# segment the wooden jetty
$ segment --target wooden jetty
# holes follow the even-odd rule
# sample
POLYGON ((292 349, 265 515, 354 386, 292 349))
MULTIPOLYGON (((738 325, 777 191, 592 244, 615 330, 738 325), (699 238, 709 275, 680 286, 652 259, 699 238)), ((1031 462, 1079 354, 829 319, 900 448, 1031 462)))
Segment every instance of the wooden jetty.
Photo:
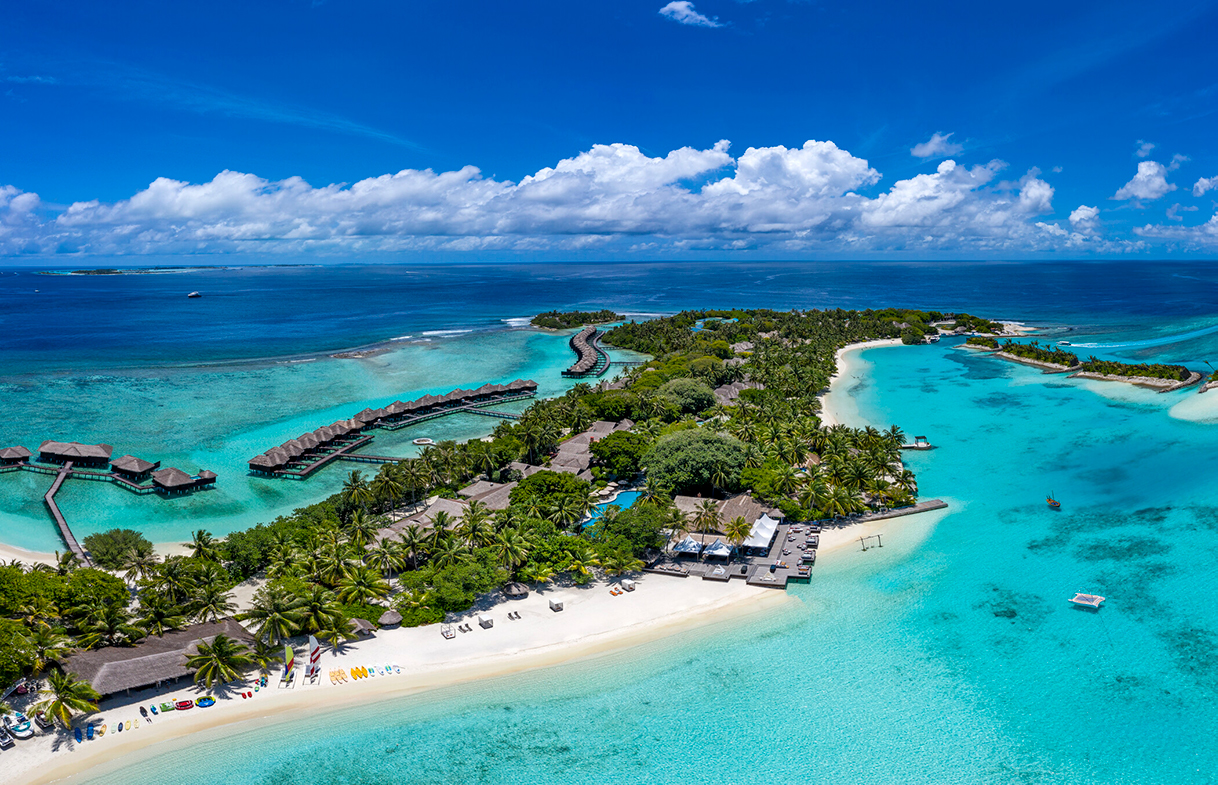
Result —
POLYGON ((59 469, 55 480, 44 496, 44 501, 55 520, 59 528, 62 537, 69 550, 86 566, 92 566, 91 561, 72 533, 63 515, 55 501, 54 497, 70 474, 73 466, 73 461, 66 461, 59 469))

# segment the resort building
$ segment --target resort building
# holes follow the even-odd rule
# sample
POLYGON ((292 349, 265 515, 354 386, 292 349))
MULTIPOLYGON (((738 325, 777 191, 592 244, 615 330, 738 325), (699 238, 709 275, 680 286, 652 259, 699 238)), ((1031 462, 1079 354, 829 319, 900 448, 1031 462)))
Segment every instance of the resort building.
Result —
POLYGON ((98 649, 79 652, 66 658, 63 665, 64 671, 76 674, 91 685, 103 698, 140 689, 159 686, 191 675, 192 671, 186 667, 187 658, 195 654, 200 643, 209 643, 220 633, 251 647, 255 637, 233 618, 224 618, 217 622, 192 625, 180 630, 166 632, 163 636, 151 636, 130 647, 109 646, 98 649))
POLYGON ((175 467, 169 467, 152 472, 153 483, 160 492, 168 494, 183 493, 213 485, 216 480, 216 474, 206 470, 201 470, 198 474, 193 476, 175 467))
MULTIPOLYGON (((739 546, 743 552, 753 554, 765 554, 771 549, 783 516, 781 511, 759 501, 747 493, 741 493, 717 502, 719 519, 723 525, 737 517, 742 517, 752 525, 750 536, 739 546)), ((677 553, 691 555, 702 553, 716 542, 724 541, 728 555, 731 551, 720 531, 693 535, 689 534, 671 550, 677 553), (697 544, 700 548, 694 552, 692 544, 697 544)), ((688 519, 692 519, 698 512, 705 498, 679 495, 674 498, 674 505, 688 519)))
POLYGON ((31 452, 26 448, 22 446, 11 446, 13 447, 0 448, 0 465, 12 465, 28 461, 31 456, 31 452))
POLYGON ((152 472, 160 467, 160 462, 152 463, 131 455, 125 455, 111 461, 111 470, 123 478, 136 483, 144 482, 151 476, 152 472))
POLYGON ((60 464, 70 461, 76 466, 105 466, 110 462, 113 446, 106 444, 87 445, 75 442, 60 442, 49 440, 42 443, 39 449, 39 462, 60 464))

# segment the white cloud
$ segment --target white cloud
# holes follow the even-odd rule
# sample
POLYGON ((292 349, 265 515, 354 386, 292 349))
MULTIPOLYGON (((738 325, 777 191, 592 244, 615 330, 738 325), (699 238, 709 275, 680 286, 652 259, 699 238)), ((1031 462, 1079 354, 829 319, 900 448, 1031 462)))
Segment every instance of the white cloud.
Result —
POLYGON ((1167 168, 1170 171, 1174 171, 1180 168, 1182 164, 1191 160, 1188 156, 1180 154, 1174 154, 1167 168))
POLYGON ((1095 206, 1081 205, 1070 213, 1069 220, 1073 228, 1080 233, 1089 235, 1097 233, 1099 222, 1098 218, 1100 210, 1095 206))
POLYGON ((1148 224, 1142 227, 1135 227, 1134 232, 1139 236, 1156 239, 1166 240, 1185 250, 1204 250, 1212 253, 1214 249, 1218 247, 1218 215, 1214 215, 1209 221, 1201 225, 1192 227, 1148 224))
POLYGON ((1149 156, 1152 151, 1157 147, 1154 143, 1141 140, 1137 140, 1138 147, 1134 154, 1140 158, 1145 158, 1149 156))
POLYGON ((354 256, 398 252, 587 250, 655 255, 694 250, 753 250, 797 254, 960 252, 975 255, 1133 248, 1095 236, 1097 208, 1079 207, 1066 228, 1037 217, 1052 213, 1054 189, 1034 168, 1017 181, 997 181, 1006 164, 997 160, 969 167, 945 159, 934 171, 895 181, 874 193, 883 176, 867 162, 827 140, 810 140, 799 146, 748 147, 735 158, 724 140, 706 148, 684 147, 652 156, 629 144, 600 144, 515 181, 484 177, 473 165, 446 172, 408 169, 348 184, 312 185, 297 176, 273 182, 249 173, 225 171, 203 184, 160 178, 130 197, 115 202, 79 201, 62 210, 41 204, 36 194, 0 187, 0 253, 174 254, 255 252, 354 256))
POLYGON ((1210 178, 1199 178, 1192 188, 1193 195, 1197 197, 1203 196, 1207 191, 1218 189, 1218 176, 1210 178))
POLYGON ((1166 210, 1166 216, 1169 220, 1176 221, 1184 221, 1183 216, 1179 215, 1180 212, 1194 212, 1200 209, 1196 206, 1184 206, 1179 203, 1176 203, 1166 210))
POLYGON ((1114 194, 1113 198, 1119 200, 1155 200, 1176 189, 1175 185, 1167 182, 1166 176, 1169 169, 1157 161, 1143 161, 1138 164, 1137 174, 1114 194))
POLYGON ((935 132, 929 140, 918 144, 911 148, 911 154, 916 157, 924 159, 945 157, 960 154, 964 148, 962 144, 949 141, 954 133, 943 134, 935 132))
POLYGON ((696 11, 693 3, 688 0, 673 0, 659 10, 660 15, 684 25, 714 28, 725 26, 718 21, 718 17, 710 18, 696 11))

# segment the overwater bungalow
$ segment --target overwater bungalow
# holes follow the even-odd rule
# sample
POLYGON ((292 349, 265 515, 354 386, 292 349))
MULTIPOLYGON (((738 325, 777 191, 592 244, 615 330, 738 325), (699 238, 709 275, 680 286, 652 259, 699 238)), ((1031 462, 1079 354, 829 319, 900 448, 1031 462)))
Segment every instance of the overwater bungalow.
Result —
POLYGON ((152 472, 160 467, 160 462, 153 463, 131 455, 125 455, 111 461, 111 470, 123 478, 136 483, 144 482, 148 479, 152 472))
POLYGON ((76 466, 104 466, 109 464, 113 447, 107 444, 98 444, 92 445, 73 442, 60 442, 48 440, 42 443, 39 449, 39 461, 46 463, 56 463, 60 464, 70 461, 76 466))
POLYGON ((28 461, 32 454, 28 449, 22 446, 13 446, 0 449, 0 465, 11 465, 28 461))
POLYGON ((175 467, 169 467, 152 473, 153 483, 160 492, 168 494, 184 493, 204 487, 214 485, 216 478, 216 474, 205 469, 193 476, 175 467))

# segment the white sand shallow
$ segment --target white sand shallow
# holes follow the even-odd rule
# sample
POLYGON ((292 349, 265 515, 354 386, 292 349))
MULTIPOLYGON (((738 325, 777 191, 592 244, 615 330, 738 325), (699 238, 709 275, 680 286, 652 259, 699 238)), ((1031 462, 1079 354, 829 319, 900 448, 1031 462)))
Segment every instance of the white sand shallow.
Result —
MULTIPOLYGON (((156 692, 150 689, 131 698, 107 700, 93 722, 112 726, 106 737, 78 744, 65 733, 38 736, 2 753, 0 782, 46 783, 67 778, 103 763, 206 729, 232 725, 231 732, 240 732, 240 723, 308 709, 333 709, 593 657, 679 633, 695 627, 768 611, 796 600, 779 590, 657 575, 637 577, 638 590, 613 596, 607 583, 549 589, 517 601, 503 602, 483 612, 495 619, 492 629, 479 628, 475 613, 468 618, 473 630, 446 641, 437 626, 380 631, 375 637, 348 644, 337 656, 323 646, 322 675, 317 684, 298 684, 292 690, 277 690, 275 679, 252 699, 218 691, 216 706, 170 713, 122 734, 113 733, 115 723, 139 718, 138 706, 169 699, 194 698, 205 692, 183 682, 180 689, 156 692), (328 677, 330 669, 389 664, 400 664, 403 673, 332 685, 328 677), (552 598, 564 601, 564 611, 552 612, 547 605, 552 598), (507 611, 519 611, 521 620, 508 620, 507 611)), ((298 647, 298 662, 304 662, 304 650, 298 647)))
POLYGON ((822 411, 820 417, 823 424, 827 426, 862 422, 857 407, 846 391, 852 380, 858 380, 857 353, 865 349, 903 345, 900 339, 883 339, 878 340, 848 344, 837 351, 835 356, 837 371, 831 379, 830 390, 821 396, 822 411))

